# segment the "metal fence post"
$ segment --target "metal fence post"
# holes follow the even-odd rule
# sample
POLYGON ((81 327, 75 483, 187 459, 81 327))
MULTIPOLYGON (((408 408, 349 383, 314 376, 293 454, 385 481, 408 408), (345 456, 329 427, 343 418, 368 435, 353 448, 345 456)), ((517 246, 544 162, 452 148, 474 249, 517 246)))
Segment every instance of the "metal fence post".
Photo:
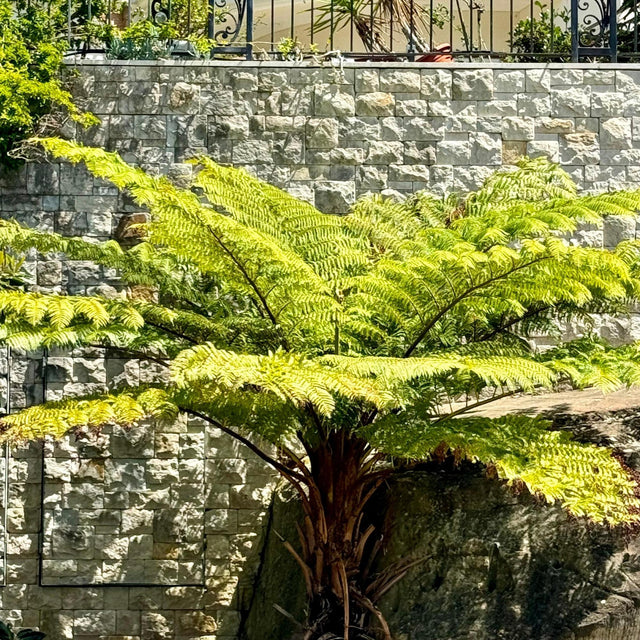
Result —
POLYGON ((247 4, 246 13, 246 18, 247 22, 246 29, 246 59, 250 61, 253 57, 252 53, 253 41, 253 31, 254 9, 254 0, 246 0, 247 4))
POLYGON ((611 62, 617 62, 617 51, 618 47, 617 36, 617 0, 608 0, 609 4, 609 17, 610 15, 609 34, 610 58, 611 62))
POLYGON ((210 41, 214 38, 214 23, 215 15, 214 17, 215 5, 215 0, 209 0, 208 4, 207 27, 207 36, 210 41))
POLYGON ((578 62, 579 58, 579 18, 578 14, 579 10, 578 5, 578 0, 571 0, 571 40, 572 62, 578 62))

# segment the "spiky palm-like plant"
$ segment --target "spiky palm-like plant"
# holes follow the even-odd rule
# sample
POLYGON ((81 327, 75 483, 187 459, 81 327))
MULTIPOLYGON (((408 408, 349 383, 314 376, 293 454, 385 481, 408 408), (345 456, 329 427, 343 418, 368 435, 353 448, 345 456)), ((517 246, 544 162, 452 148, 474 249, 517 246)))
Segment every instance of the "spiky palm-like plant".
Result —
POLYGON ((523 161, 517 171, 496 173, 480 190, 461 200, 420 194, 400 204, 378 197, 364 198, 345 216, 329 216, 242 171, 199 158, 191 190, 176 187, 165 177, 150 176, 105 151, 52 139, 43 143, 54 155, 85 164, 93 174, 110 181, 151 212, 139 245, 125 250, 113 241, 97 244, 28 229, 10 221, 0 225, 0 246, 16 254, 58 252, 118 269, 125 285, 154 295, 114 298, 32 293, 7 282, 0 293, 1 335, 6 343, 24 348, 105 346, 163 363, 169 375, 164 383, 35 406, 2 419, 2 440, 9 442, 62 435, 73 428, 96 429, 107 423, 131 424, 146 416, 169 417, 181 412, 202 418, 245 444, 272 467, 297 491, 304 512, 298 543, 285 542, 304 573, 309 600, 308 638, 358 638, 367 621, 390 639, 390 631, 375 602, 408 566, 404 564, 370 577, 366 569, 380 534, 362 518, 368 501, 393 468, 392 460, 421 461, 449 456, 481 462, 498 478, 520 485, 577 515, 612 524, 635 522, 639 507, 634 480, 609 450, 575 442, 538 419, 464 417, 469 410, 507 395, 565 384, 610 388, 636 382, 640 374, 640 352, 636 346, 612 348, 595 339, 584 339, 537 354, 525 337, 532 332, 549 331, 559 322, 596 313, 619 314, 640 297, 640 244, 626 241, 613 250, 577 246, 565 239, 582 220, 599 225, 604 215, 632 215, 640 206, 639 192, 581 196, 563 170, 542 160, 523 161))

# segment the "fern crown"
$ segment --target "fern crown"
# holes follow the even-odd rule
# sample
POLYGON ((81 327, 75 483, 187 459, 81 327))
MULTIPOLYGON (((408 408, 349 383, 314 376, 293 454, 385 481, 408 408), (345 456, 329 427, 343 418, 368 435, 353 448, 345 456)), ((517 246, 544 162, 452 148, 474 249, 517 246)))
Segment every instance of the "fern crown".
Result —
POLYGON ((575 514, 613 523, 635 521, 638 505, 635 482, 608 450, 578 443, 538 419, 466 417, 470 410, 500 396, 569 384, 609 389, 636 383, 640 375, 640 353, 634 345, 616 348, 588 335, 571 343, 562 342, 561 324, 577 319, 588 322, 593 313, 622 314, 640 295, 640 244, 625 241, 614 250, 576 246, 569 237, 582 223, 601 225, 605 215, 633 215, 640 207, 640 192, 582 196, 562 169, 543 160, 523 160, 516 170, 495 173, 480 190, 463 198, 438 198, 423 191, 401 203, 375 196, 360 199, 346 216, 330 216, 241 170, 221 166, 206 158, 195 159, 193 183, 189 190, 125 164, 117 155, 59 140, 41 141, 53 155, 86 165, 93 174, 128 192, 151 216, 140 230, 141 242, 126 250, 113 241, 98 244, 29 229, 10 221, 0 224, 1 247, 17 259, 31 250, 60 253, 117 269, 125 286, 119 299, 30 292, 8 279, 0 292, 1 336, 5 343, 20 348, 101 346, 160 362, 167 376, 156 385, 37 406, 4 418, 4 440, 60 436, 70 429, 96 427, 111 422, 131 424, 145 417, 171 418, 181 411, 208 416, 230 432, 256 435, 284 448, 296 436, 309 445, 340 428, 366 440, 374 453, 419 461, 444 452, 489 464, 503 479, 521 482, 550 501, 559 501, 575 514), (541 333, 556 336, 556 346, 539 354, 530 338, 541 333))

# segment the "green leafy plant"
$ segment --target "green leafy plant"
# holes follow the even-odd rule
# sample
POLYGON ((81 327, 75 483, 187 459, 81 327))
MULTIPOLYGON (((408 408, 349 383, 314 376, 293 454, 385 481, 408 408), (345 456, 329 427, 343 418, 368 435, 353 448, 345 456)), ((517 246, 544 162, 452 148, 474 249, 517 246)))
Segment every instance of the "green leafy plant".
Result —
POLYGON ((575 516, 613 525, 638 522, 640 502, 635 478, 608 449, 578 442, 536 417, 512 416, 494 419, 468 416, 469 411, 506 396, 562 386, 614 388, 640 381, 640 348, 636 345, 614 348, 595 338, 563 343, 557 320, 588 319, 593 312, 619 315, 640 298, 640 243, 626 241, 613 250, 575 246, 562 239, 582 222, 599 225, 605 215, 634 215, 640 206, 638 191, 581 196, 567 174, 543 159, 522 161, 516 171, 495 173, 480 190, 462 199, 419 193, 402 204, 376 196, 361 199, 346 216, 329 215, 243 172, 198 157, 191 189, 179 188, 165 177, 149 175, 110 153, 51 138, 41 142, 53 155, 86 165, 90 172, 124 190, 151 216, 139 229, 141 242, 128 250, 111 241, 99 244, 30 229, 9 221, 0 223, 0 245, 17 257, 29 251, 53 252, 117 269, 132 294, 127 298, 36 293, 8 287, 0 290, 1 338, 7 344, 25 349, 112 346, 135 357, 150 359, 167 369, 164 382, 38 405, 1 419, 2 442, 61 436, 73 429, 96 430, 111 422, 129 426, 144 418, 171 419, 180 412, 199 418, 241 442, 280 474, 298 494, 303 513, 298 541, 284 541, 304 574, 308 597, 307 638, 367 638, 366 619, 388 640, 392 633, 376 603, 416 559, 393 565, 372 576, 369 571, 382 534, 363 517, 366 505, 400 460, 406 465, 442 459, 467 460, 486 465, 492 476, 564 507, 575 516), (528 336, 556 330, 557 346, 541 354, 533 348, 528 336))
POLYGON ((319 48, 314 44, 309 45, 308 49, 305 51, 305 45, 296 38, 285 37, 280 40, 276 48, 283 60, 302 60, 307 52, 312 55, 316 55, 320 53, 319 48))
POLYGON ((158 25, 150 20, 138 20, 122 31, 116 31, 111 34, 108 43, 107 55, 112 58, 119 59, 157 59, 169 56, 170 40, 176 36, 176 31, 172 23, 168 22, 158 25))
POLYGON ((303 44, 296 38, 284 37, 277 43, 277 50, 284 60, 292 60, 301 59, 303 54, 303 44))
POLYGON ((98 122, 93 116, 81 113, 74 104, 70 95, 64 88, 59 77, 66 43, 57 39, 56 34, 64 17, 54 3, 50 13, 43 3, 12 3, 7 0, 0 0, 0 164, 12 166, 19 162, 10 155, 21 141, 46 127, 50 132, 56 128, 64 117, 70 117, 86 126, 98 122))
POLYGON ((568 27, 570 16, 568 9, 564 8, 551 13, 546 5, 539 1, 535 3, 539 11, 539 18, 527 18, 518 22, 513 31, 511 39, 511 51, 514 55, 514 61, 523 62, 533 62, 542 60, 546 61, 550 60, 569 61, 571 52, 571 35, 568 27), (540 56, 534 54, 554 54, 540 56), (559 20, 562 26, 558 25, 559 20))
POLYGON ((0 620, 0 640, 41 640, 47 636, 44 633, 30 629, 24 629, 18 632, 14 632, 11 624, 2 622, 0 620))

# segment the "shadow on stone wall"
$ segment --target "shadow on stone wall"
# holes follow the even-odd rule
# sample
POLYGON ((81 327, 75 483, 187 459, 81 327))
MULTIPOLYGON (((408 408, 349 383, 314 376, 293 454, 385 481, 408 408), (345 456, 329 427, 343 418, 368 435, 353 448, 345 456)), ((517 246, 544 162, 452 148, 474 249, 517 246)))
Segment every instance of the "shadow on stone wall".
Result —
MULTIPOLYGON (((634 621, 623 622, 634 614, 634 602, 640 599, 640 590, 633 576, 640 577, 640 547, 607 530, 572 520, 558 508, 543 507, 529 495, 516 495, 497 482, 486 479, 477 469, 444 472, 425 469, 397 475, 371 506, 373 513, 386 513, 387 546, 379 562, 380 568, 404 557, 433 557, 415 568, 385 598, 381 606, 398 640, 546 640, 572 638, 619 640, 631 638, 629 625, 638 630, 634 621)), ((244 603, 240 640, 295 639, 296 625, 277 609, 274 604, 298 620, 304 620, 304 587, 296 564, 283 547, 279 536, 296 541, 294 523, 299 510, 294 501, 277 496, 274 500, 270 527, 261 550, 254 597, 244 603)))

